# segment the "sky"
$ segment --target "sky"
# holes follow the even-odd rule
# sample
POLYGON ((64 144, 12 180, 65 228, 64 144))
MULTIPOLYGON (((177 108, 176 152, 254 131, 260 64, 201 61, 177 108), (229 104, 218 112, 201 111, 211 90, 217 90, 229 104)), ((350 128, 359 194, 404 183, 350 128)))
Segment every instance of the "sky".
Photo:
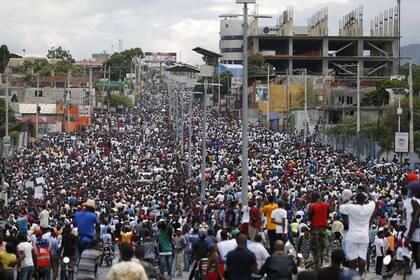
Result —
MULTIPOLYGON (((22 54, 22 50, 26 49, 26 55, 45 56, 51 46, 62 46, 70 51, 75 59, 89 59, 92 53, 119 51, 119 40, 122 40, 122 48, 140 47, 145 51, 177 52, 179 60, 186 63, 195 64, 201 63, 201 56, 193 53, 192 48, 198 46, 218 52, 219 36, 219 15, 227 13, 242 14, 242 7, 233 0, 73 0, 0 0, 0 44, 6 44, 12 52, 22 54)), ((309 17, 321 8, 329 7, 329 25, 330 35, 338 35, 338 21, 348 12, 362 4, 364 5, 364 29, 366 34, 369 30, 371 20, 385 9, 396 6, 396 0, 257 0, 259 13, 277 16, 289 5, 294 6, 294 17, 295 25, 306 25, 309 17)), ((402 0, 402 45, 420 42, 420 33, 417 28, 420 24, 420 20, 417 14, 420 10, 420 0, 402 0)), ((254 5, 250 5, 250 11, 254 11, 254 5)))

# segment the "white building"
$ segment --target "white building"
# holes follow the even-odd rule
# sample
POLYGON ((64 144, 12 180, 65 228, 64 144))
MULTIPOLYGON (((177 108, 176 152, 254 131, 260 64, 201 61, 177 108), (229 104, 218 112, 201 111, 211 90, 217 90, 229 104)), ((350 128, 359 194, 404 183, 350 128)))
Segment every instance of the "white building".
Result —
POLYGON ((219 44, 220 54, 223 56, 219 59, 222 64, 242 64, 243 50, 242 48, 243 44, 243 20, 239 17, 235 15, 222 15, 220 22, 220 39, 219 44))

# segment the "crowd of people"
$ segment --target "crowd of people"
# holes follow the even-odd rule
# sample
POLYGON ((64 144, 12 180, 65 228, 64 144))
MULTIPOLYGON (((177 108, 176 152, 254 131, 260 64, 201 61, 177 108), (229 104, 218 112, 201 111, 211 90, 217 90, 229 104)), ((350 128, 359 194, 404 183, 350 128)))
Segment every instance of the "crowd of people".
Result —
POLYGON ((91 126, 77 133, 58 133, 45 136, 16 153, 14 158, 1 161, 3 184, 1 192, 0 251, 1 279, 68 279, 71 274, 77 279, 98 279, 98 266, 105 265, 106 258, 116 256, 106 279, 167 279, 188 275, 190 279, 228 279, 237 280, 258 279, 265 275, 269 279, 292 279, 292 275, 298 274, 298 279, 346 279, 372 271, 379 275, 395 271, 405 275, 418 273, 410 265, 420 268, 420 186, 417 173, 404 164, 368 159, 360 163, 350 154, 322 145, 313 137, 297 132, 275 132, 257 124, 249 124, 248 204, 243 203, 241 191, 241 121, 209 111, 204 200, 200 195, 201 178, 200 174, 202 123, 200 106, 194 102, 192 125, 192 177, 188 177, 188 150, 182 152, 175 136, 174 118, 182 117, 185 124, 183 142, 188 145, 188 115, 175 114, 165 92, 153 94, 142 91, 134 109, 124 113, 96 112, 91 126), (391 255, 391 264, 382 267, 386 257, 391 255))

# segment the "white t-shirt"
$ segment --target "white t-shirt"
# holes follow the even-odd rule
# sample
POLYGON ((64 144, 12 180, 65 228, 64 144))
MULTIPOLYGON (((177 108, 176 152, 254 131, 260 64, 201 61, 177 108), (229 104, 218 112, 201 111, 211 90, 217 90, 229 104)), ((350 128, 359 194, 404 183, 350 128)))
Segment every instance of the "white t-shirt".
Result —
POLYGON ((270 256, 266 249, 261 243, 258 242, 254 242, 249 245, 248 244, 248 249, 255 254, 258 268, 259 270, 265 262, 268 257, 270 256))
POLYGON ((22 267, 34 266, 32 255, 32 249, 33 249, 32 245, 28 242, 22 242, 17 245, 18 252, 19 252, 23 251, 25 256, 21 263, 21 267, 24 268, 22 267))
POLYGON ((350 242, 357 243, 369 243, 369 227, 370 219, 375 209, 375 204, 372 200, 368 202, 370 203, 361 205, 359 204, 346 204, 340 205, 339 211, 344 215, 348 215, 349 223, 349 229, 346 235, 345 240, 350 242))
POLYGON ((49 213, 45 208, 44 210, 40 212, 39 216, 40 222, 40 226, 43 228, 48 228, 49 226, 49 213))
POLYGON ((237 246, 237 243, 235 239, 230 239, 232 240, 227 240, 217 243, 217 246, 220 253, 220 255, 223 261, 226 261, 226 257, 229 252, 234 250, 237 246))
POLYGON ((285 220, 285 226, 284 229, 282 225, 280 225, 276 224, 276 233, 287 234, 287 212, 285 209, 281 208, 276 208, 278 209, 273 210, 271 214, 271 219, 275 220, 277 223, 281 223, 284 218, 285 220))
POLYGON ((384 240, 381 238, 375 237, 374 243, 376 248, 376 256, 383 256, 382 251, 384 251, 385 250, 384 245, 384 240))

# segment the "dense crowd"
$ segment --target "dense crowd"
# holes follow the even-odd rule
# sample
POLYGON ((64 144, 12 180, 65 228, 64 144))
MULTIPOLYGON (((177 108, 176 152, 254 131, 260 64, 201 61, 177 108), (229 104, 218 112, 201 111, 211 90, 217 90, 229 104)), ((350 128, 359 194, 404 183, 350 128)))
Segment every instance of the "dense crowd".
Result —
MULTIPOLYGON (((156 279, 176 277, 186 274, 204 279, 252 279, 267 275, 267 279, 289 279, 299 271, 299 279, 333 279, 352 275, 353 270, 342 269, 342 265, 355 269, 361 274, 373 269, 378 274, 397 271, 402 274, 410 273, 411 258, 419 268, 420 220, 420 186, 417 175, 402 164, 368 159, 360 163, 350 154, 320 145, 313 136, 306 137, 301 132, 274 132, 258 124, 249 126, 248 205, 242 204, 241 185, 241 121, 209 112, 205 200, 200 199, 201 127, 201 111, 197 103, 193 105, 192 178, 188 178, 188 149, 183 155, 174 135, 174 123, 166 94, 141 93, 134 110, 126 113, 96 113, 91 126, 77 133, 50 134, 18 152, 13 159, 1 161, 3 182, 1 193, 0 256, 2 279, 58 279, 66 279, 70 273, 77 279, 96 279, 98 265, 104 265, 110 257, 112 265, 106 279, 156 279), (393 259, 387 267, 381 267, 387 255, 393 259), (373 258, 376 268, 370 267, 373 258), (62 262, 66 256, 70 262, 62 262)), ((188 140, 188 115, 177 115, 183 117, 185 147, 188 140)))

